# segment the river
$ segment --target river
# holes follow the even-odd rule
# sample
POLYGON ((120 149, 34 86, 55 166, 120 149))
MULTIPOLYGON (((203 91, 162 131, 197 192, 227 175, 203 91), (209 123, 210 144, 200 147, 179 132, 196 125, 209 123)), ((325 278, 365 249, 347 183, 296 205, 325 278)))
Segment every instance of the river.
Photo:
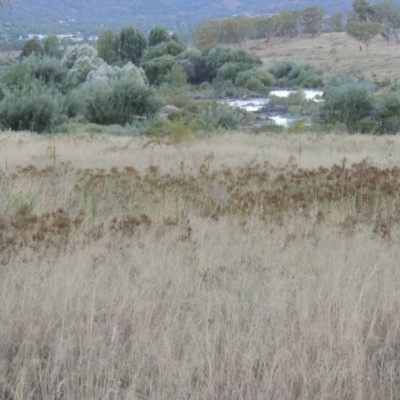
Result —
MULTIPOLYGON (((239 107, 247 111, 252 112, 259 112, 267 105, 269 101, 269 97, 260 98, 238 99, 229 99, 223 100, 228 104, 235 107, 239 107)), ((286 112, 285 114, 275 115, 269 115, 268 118, 274 121, 278 125, 287 127, 290 123, 291 119, 287 117, 286 112)), ((312 90, 308 89, 304 91, 307 100, 313 100, 318 102, 322 101, 323 90, 312 90)), ((270 92, 270 96, 283 97, 288 97, 292 93, 296 93, 296 90, 281 89, 283 90, 274 90, 270 92)))

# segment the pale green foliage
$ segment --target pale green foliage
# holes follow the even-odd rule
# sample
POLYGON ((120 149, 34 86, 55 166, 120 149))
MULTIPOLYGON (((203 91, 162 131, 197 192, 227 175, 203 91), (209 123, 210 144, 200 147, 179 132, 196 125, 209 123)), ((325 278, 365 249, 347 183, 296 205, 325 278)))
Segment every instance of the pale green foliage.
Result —
POLYGON ((73 67, 75 63, 78 58, 86 57, 93 58, 91 57, 96 57, 96 50, 91 46, 87 44, 83 44, 85 45, 80 45, 68 47, 64 54, 63 58, 62 59, 62 65, 63 65, 69 69, 73 67))
POLYGON ((204 21, 197 25, 192 37, 193 43, 198 49, 202 50, 206 48, 210 47, 222 42, 222 38, 221 31, 222 33, 221 25, 221 21, 216 19, 211 19, 213 20, 208 20, 204 21))
POLYGON ((17 91, 35 84, 35 80, 32 74, 32 69, 29 63, 24 60, 17 62, 8 68, 1 77, 1 82, 4 88, 11 91, 17 91))
POLYGON ((346 26, 346 33, 353 38, 363 43, 368 47, 369 43, 374 37, 378 35, 382 28, 380 23, 374 22, 364 22, 350 21, 346 26))
POLYGON ((30 87, 25 87, 20 90, 7 93, 0 105, 0 112, 1 122, 4 127, 14 130, 28 130, 40 133, 43 132, 54 132, 57 126, 66 121, 67 115, 67 98, 54 88, 45 86, 41 84, 37 84, 30 87))
POLYGON ((329 26, 329 30, 332 32, 341 32, 344 30, 343 19, 343 14, 340 12, 338 12, 333 15, 326 20, 327 25, 329 26))
POLYGON ((400 7, 393 1, 385 0, 378 3, 373 6, 373 10, 374 12, 372 17, 372 21, 379 22, 385 24, 389 23, 395 28, 400 28, 400 7))
POLYGON ((223 42, 229 44, 238 44, 242 43, 245 39, 253 36, 254 26, 253 26, 251 18, 243 15, 239 15, 231 18, 226 18, 221 21, 221 27, 223 39, 223 42))
POLYGON ((96 82, 101 81, 109 83, 113 83, 123 78, 128 78, 133 80, 139 84, 144 85, 148 83, 147 78, 143 69, 136 66, 130 62, 121 67, 115 66, 111 66, 104 63, 99 66, 100 67, 89 72, 86 79, 86 83, 90 84, 96 82))
POLYGON ((92 47, 86 44, 85 45, 77 46, 72 47, 67 50, 62 60, 62 65, 69 69, 69 76, 73 85, 75 86, 84 82, 90 72, 97 69, 104 64, 105 64, 103 60, 96 55, 96 50, 92 47))
POLYGON ((305 33, 309 33, 313 36, 319 35, 322 31, 322 25, 324 13, 323 9, 319 7, 307 7, 302 11, 301 16, 303 20, 305 29, 305 33))
POLYGON ((150 118, 157 114, 162 106, 162 102, 156 96, 152 88, 147 85, 142 84, 129 77, 123 77, 111 83, 103 80, 94 81, 87 85, 88 94, 86 111, 85 115, 89 121, 104 125, 116 124, 123 125, 134 122, 136 116, 142 116, 150 118))
POLYGON ((174 87, 181 87, 187 84, 187 75, 185 71, 180 65, 175 63, 172 67, 170 71, 164 76, 164 80, 174 87))
POLYGON ((98 57, 92 57, 84 56, 86 57, 81 57, 76 60, 73 66, 70 71, 70 78, 72 82, 76 85, 85 82, 87 77, 90 72, 97 69, 104 64, 104 61, 98 57))
POLYGON ((255 74, 258 79, 262 82, 262 84, 268 87, 273 86, 275 83, 275 77, 271 74, 268 71, 265 67, 260 67, 255 70, 255 74))
POLYGON ((239 125, 243 122, 244 118, 244 114, 241 109, 236 108, 236 109, 228 105, 216 102, 212 102, 201 107, 199 107, 198 113, 201 125, 203 125, 205 129, 211 129, 211 130, 220 128, 227 129, 237 129, 239 125))

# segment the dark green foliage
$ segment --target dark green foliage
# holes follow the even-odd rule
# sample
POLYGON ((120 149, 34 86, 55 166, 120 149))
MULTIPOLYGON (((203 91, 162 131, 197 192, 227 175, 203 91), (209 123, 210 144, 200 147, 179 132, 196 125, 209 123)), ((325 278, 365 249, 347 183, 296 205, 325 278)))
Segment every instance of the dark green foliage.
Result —
POLYGON ((139 64, 143 52, 147 46, 147 41, 144 34, 141 30, 136 29, 131 26, 122 29, 119 36, 120 55, 123 60, 131 61, 133 63, 137 65, 139 64))
POLYGON ((180 43, 173 41, 169 41, 167 42, 163 42, 155 46, 149 47, 145 50, 141 59, 142 63, 150 60, 156 58, 166 55, 176 56, 184 51, 184 47, 180 43))
POLYGON ((353 9, 358 18, 360 22, 366 22, 370 21, 374 13, 374 9, 372 5, 371 6, 368 0, 354 0, 353 5, 353 9))
POLYGON ((45 132, 53 132, 57 130, 57 126, 66 121, 67 117, 67 105, 66 98, 56 89, 39 84, 13 92, 8 92, 3 100, 0 104, 0 117, 2 125, 6 128, 10 128, 13 130, 28 130, 40 133, 45 132))
POLYGON ((57 59, 49 57, 35 57, 31 56, 28 60, 29 60, 31 68, 31 72, 34 77, 42 82, 46 85, 52 86, 62 91, 62 92, 66 92, 69 88, 68 69, 61 65, 60 61, 57 59))
POLYGON ((37 39, 34 38, 27 41, 24 46, 21 53, 21 57, 26 57, 32 54, 41 55, 45 54, 44 53, 44 49, 43 48, 37 39))
POLYGON ((280 60, 281 61, 276 61, 269 67, 268 72, 272 74, 276 79, 279 86, 286 87, 297 87, 312 88, 321 87, 323 84, 322 74, 312 65, 305 63, 298 64, 292 61, 280 60))
POLYGON ((206 59, 200 51, 196 50, 186 50, 179 54, 176 58, 177 63, 184 69, 187 75, 188 83, 193 84, 200 84, 211 80, 210 74, 207 68, 206 63, 206 59))
POLYGON ((97 55, 109 64, 116 62, 118 58, 119 46, 119 39, 118 35, 114 33, 113 29, 106 29, 101 31, 98 37, 97 44, 97 55))
POLYGON ((162 57, 162 56, 167 54, 167 50, 166 41, 155 46, 146 48, 143 53, 141 60, 141 64, 148 61, 152 59, 162 57))
MULTIPOLYGON (((252 71, 248 69, 248 65, 244 63, 234 62, 227 62, 218 69, 217 76, 221 79, 225 80, 229 80, 234 83, 239 73, 242 72, 246 73, 252 71)), ((241 85, 239 84, 239 86, 243 86, 241 85)))
POLYGON ((133 122, 136 116, 151 117, 158 113, 161 108, 162 103, 156 96, 154 91, 150 87, 139 84, 134 80, 124 78, 112 84, 100 81, 92 83, 88 89, 86 116, 89 121, 103 125, 117 124, 122 125, 133 122))
POLYGON ((166 42, 170 40, 170 36, 166 28, 161 26, 157 26, 152 28, 149 34, 149 46, 155 46, 163 42, 166 42))
POLYGON ((163 80, 164 76, 170 71, 175 62, 174 57, 170 55, 163 55, 165 56, 158 57, 145 62, 140 65, 144 70, 146 74, 148 80, 150 84, 160 84, 163 80))
POLYGON ((59 47, 59 41, 56 35, 50 35, 45 38, 43 49, 44 49, 44 54, 51 57, 60 57, 61 53, 59 47))
POLYGON ((324 96, 325 101, 321 109, 321 116, 324 123, 334 124, 337 123, 344 123, 349 131, 352 132, 359 130, 359 122, 362 120, 371 116, 374 106, 371 87, 368 83, 362 82, 354 82, 339 86, 329 86, 326 90, 324 96))
POLYGON ((176 56, 185 50, 182 44, 177 42, 173 40, 172 40, 168 42, 167 43, 166 47, 167 53, 173 56, 176 56))

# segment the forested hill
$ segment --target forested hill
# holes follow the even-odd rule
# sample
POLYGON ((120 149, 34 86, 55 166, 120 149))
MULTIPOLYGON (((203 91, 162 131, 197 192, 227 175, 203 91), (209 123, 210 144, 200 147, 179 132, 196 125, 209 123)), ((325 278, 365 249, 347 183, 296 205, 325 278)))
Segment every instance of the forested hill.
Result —
POLYGON ((119 28, 128 24, 132 24, 142 28, 148 28, 157 24, 164 24, 171 27, 180 24, 193 24, 197 21, 215 17, 220 18, 243 13, 254 15, 273 13, 285 9, 303 8, 309 6, 322 6, 328 14, 340 11, 346 12, 351 6, 353 0, 222 0, 218 2, 210 0, 72 0, 7 0, 5 5, 0 11, 0 20, 3 24, 8 23, 14 27, 19 26, 22 35, 28 31, 44 33, 65 31, 76 29, 83 31, 100 29, 104 26, 115 28, 119 28))

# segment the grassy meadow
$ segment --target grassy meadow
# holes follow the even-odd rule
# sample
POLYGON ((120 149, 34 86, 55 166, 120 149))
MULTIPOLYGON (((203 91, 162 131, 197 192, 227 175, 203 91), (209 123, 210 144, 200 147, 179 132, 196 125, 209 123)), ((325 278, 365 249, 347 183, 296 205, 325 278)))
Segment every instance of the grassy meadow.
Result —
POLYGON ((337 73, 345 73, 353 75, 359 75, 363 74, 366 78, 380 82, 397 83, 398 73, 397 66, 400 60, 400 56, 397 45, 389 44, 379 35, 372 40, 367 50, 364 44, 361 52, 358 42, 350 37, 343 31, 338 33, 324 33, 317 37, 291 38, 271 38, 267 44, 264 39, 260 40, 249 41, 248 49, 260 56, 265 65, 276 59, 283 59, 298 62, 307 62, 323 70, 325 77, 337 73))
POLYGON ((233 132, 175 143, 143 137, 133 138, 85 135, 37 135, 29 133, 0 133, 0 309, 0 399, 333 399, 397 399, 400 394, 400 271, 399 267, 400 209, 400 138, 363 135, 272 134, 254 135, 233 132))

